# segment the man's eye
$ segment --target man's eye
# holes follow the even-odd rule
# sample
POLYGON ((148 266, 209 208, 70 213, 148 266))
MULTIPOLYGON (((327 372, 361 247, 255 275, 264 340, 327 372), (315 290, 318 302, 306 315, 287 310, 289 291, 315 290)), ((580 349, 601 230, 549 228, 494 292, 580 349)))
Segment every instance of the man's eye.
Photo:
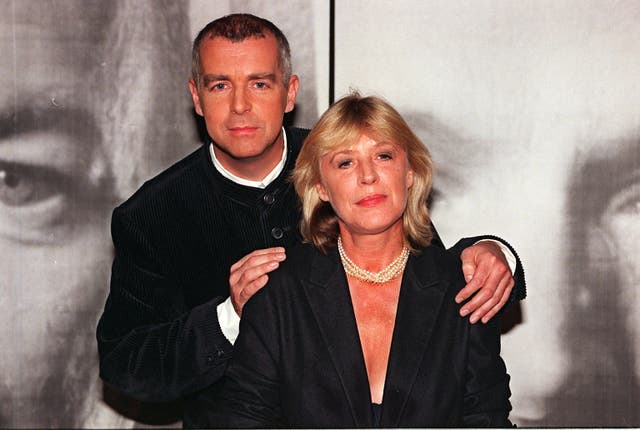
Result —
POLYGON ((266 82, 260 81, 255 83, 255 87, 259 89, 264 89, 268 88, 268 84, 266 82))
POLYGON ((222 82, 217 82, 219 83, 214 83, 209 86, 209 91, 220 91, 225 89, 226 88, 226 84, 222 82))
POLYGON ((0 204, 10 207, 17 207, 32 204, 46 199, 56 194, 60 186, 64 186, 65 179, 58 174, 44 167, 38 167, 26 166, 18 164, 6 164, 0 163, 0 204))

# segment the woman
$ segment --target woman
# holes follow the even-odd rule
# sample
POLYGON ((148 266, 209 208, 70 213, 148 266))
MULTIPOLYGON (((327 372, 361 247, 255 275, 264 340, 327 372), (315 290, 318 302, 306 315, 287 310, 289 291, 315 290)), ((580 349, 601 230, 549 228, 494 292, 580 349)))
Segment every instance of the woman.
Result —
POLYGON ((458 316, 454 296, 464 284, 457 261, 438 248, 429 246, 431 233, 426 201, 431 186, 432 164, 427 150, 392 106, 377 97, 362 97, 356 94, 341 99, 324 114, 310 134, 298 158, 293 180, 303 206, 302 234, 307 244, 299 246, 272 276, 268 287, 260 290, 244 309, 240 333, 223 390, 214 405, 209 425, 227 427, 353 427, 508 426, 509 398, 508 375, 499 354, 499 332, 495 321, 485 325, 472 325, 458 316))

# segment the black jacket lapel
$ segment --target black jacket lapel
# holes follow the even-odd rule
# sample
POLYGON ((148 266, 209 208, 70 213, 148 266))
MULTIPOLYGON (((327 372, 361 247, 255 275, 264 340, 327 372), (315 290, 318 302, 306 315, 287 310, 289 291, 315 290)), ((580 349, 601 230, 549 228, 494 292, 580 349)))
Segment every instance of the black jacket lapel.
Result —
POLYGON ((366 370, 347 281, 336 250, 332 248, 327 256, 315 254, 310 275, 310 286, 306 288, 310 305, 323 337, 324 342, 329 352, 342 384, 346 400, 349 404, 354 422, 352 427, 372 427, 372 422, 370 392, 366 370))
POLYGON ((383 399, 383 410, 381 420, 381 427, 398 427, 406 402, 410 394, 425 352, 431 338, 443 300, 446 281, 439 280, 433 258, 429 247, 418 257, 412 255, 404 272, 388 366, 383 399))

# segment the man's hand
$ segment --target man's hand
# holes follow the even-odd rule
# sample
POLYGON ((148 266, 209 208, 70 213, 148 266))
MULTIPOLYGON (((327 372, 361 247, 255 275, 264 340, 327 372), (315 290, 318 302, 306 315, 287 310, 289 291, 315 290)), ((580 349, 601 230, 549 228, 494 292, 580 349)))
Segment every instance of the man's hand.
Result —
POLYGON ((285 249, 281 247, 275 247, 264 249, 256 250, 245 256, 231 266, 229 279, 230 289, 230 298, 236 313, 241 316, 243 306, 256 292, 266 285, 268 278, 268 274, 277 268, 280 262, 286 259, 285 249))
POLYGON ((474 297, 461 308, 460 315, 465 316, 473 312, 470 318, 470 323, 475 323, 482 318, 483 324, 487 322, 505 305, 514 286, 514 281, 508 264, 499 246, 491 241, 482 241, 465 249, 461 254, 462 268, 467 284, 457 295, 455 299, 458 304, 470 297, 477 291, 474 297))

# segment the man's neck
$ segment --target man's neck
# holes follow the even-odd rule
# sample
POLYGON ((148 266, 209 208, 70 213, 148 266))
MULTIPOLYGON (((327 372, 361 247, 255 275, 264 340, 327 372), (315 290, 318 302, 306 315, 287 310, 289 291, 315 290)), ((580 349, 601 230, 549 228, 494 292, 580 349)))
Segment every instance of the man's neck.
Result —
POLYGON ((281 171, 285 169, 287 144, 286 135, 283 129, 277 141, 272 145, 263 153, 258 156, 249 158, 239 159, 231 157, 225 152, 221 151, 214 143, 211 143, 210 148, 211 155, 214 166, 221 174, 229 179, 242 185, 246 185, 260 188, 264 188, 279 175, 281 171))

